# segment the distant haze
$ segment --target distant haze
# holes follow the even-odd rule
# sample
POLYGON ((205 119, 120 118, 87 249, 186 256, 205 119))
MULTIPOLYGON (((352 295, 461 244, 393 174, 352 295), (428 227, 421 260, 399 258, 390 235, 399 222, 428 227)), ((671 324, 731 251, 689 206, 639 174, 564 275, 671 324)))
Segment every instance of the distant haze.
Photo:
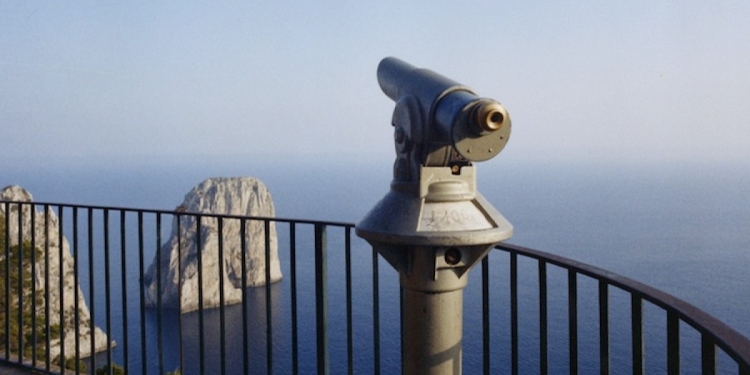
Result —
POLYGON ((514 130, 503 157, 536 160, 750 161, 750 1, 644 1, 611 2, 567 1, 440 1, 416 4, 402 1, 352 2, 227 1, 198 4, 181 2, 135 3, 3 1, 0 7, 0 159, 20 164, 29 159, 69 160, 240 155, 370 157, 391 157, 393 150, 390 121, 394 104, 380 92, 375 76, 377 64, 384 57, 394 55, 416 66, 432 69, 503 103, 512 115, 514 130))

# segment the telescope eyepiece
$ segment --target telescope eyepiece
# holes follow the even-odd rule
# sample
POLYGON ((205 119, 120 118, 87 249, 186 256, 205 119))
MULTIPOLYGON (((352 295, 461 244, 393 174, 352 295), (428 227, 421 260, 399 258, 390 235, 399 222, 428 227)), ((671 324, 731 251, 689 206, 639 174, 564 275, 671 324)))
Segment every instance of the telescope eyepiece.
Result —
POLYGON ((491 133, 496 131, 502 128, 507 117, 507 112, 503 106, 496 102, 491 100, 481 100, 475 108, 475 116, 474 121, 478 128, 480 135, 491 133))

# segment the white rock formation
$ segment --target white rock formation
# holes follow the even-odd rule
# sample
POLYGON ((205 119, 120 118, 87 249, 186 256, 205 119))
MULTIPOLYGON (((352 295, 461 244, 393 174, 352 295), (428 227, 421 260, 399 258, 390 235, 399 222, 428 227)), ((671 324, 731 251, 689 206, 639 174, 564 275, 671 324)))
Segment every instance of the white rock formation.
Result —
MULTIPOLYGON (((81 357, 90 357, 90 343, 91 333, 90 312, 79 286, 75 285, 74 272, 75 259, 72 257, 68 240, 63 236, 60 244, 58 217, 52 209, 48 209, 48 218, 47 231, 45 227, 44 213, 33 209, 31 205, 21 205, 22 241, 30 241, 32 230, 32 213, 34 217, 34 230, 36 248, 41 250, 41 256, 36 259, 36 268, 34 278, 35 287, 41 296, 48 296, 50 325, 60 324, 60 311, 62 306, 64 314, 64 330, 61 335, 65 341, 65 355, 69 358, 75 355, 75 308, 76 290, 78 298, 79 327, 78 332, 81 357), (49 281, 45 283, 45 262, 49 263, 49 281), (45 240, 49 238, 48 257, 45 257, 45 240), (63 299, 61 307, 60 285, 63 287, 63 299), (44 292, 46 285, 50 285, 48 294, 44 292), (63 276, 61 281, 59 268, 62 267, 63 276), (62 253, 62 264, 59 262, 62 253)), ((0 216, 4 217, 8 229, 10 246, 18 245, 19 221, 18 223, 19 204, 9 204, 7 213, 5 203, 0 203, 0 216)), ((33 198, 29 192, 18 186, 8 186, 0 191, 0 202, 7 201, 31 202, 33 198)), ((107 350, 108 337, 99 327, 95 327, 95 352, 107 350)), ((55 359, 60 354, 60 339, 51 340, 50 358, 55 359)), ((37 313, 44 315, 45 303, 37 304, 37 313)), ((5 257, 5 250, 0 248, 0 257, 5 257)))
MULTIPOLYGON (((233 304, 241 302, 242 276, 241 219, 222 219, 223 232, 219 234, 219 219, 204 216, 200 220, 200 236, 197 235, 197 218, 194 214, 220 214, 261 217, 274 217, 275 213, 270 194, 262 182, 254 178, 212 178, 204 181, 190 191, 176 211, 185 213, 174 217, 170 239, 161 247, 160 256, 161 293, 157 292, 157 254, 145 277, 146 299, 148 305, 155 306, 160 294, 162 306, 179 309, 182 313, 197 310, 199 306, 199 286, 198 259, 200 255, 202 270, 202 300, 204 309, 220 306, 220 280, 223 280, 223 292, 224 304, 233 304), (219 257, 219 241, 221 237, 223 258, 219 257), (220 264, 224 266, 220 276, 220 264)), ((281 279, 275 223, 269 222, 269 233, 265 233, 265 222, 258 220, 246 220, 246 286, 265 286, 265 241, 268 234, 270 249, 270 281, 275 282, 281 279)))

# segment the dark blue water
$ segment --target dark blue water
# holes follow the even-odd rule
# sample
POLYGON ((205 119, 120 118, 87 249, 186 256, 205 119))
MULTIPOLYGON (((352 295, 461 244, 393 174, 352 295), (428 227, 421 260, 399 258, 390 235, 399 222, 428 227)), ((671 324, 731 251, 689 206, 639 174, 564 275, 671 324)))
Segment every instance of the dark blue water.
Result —
MULTIPOLYGON (((656 287, 689 301, 750 337, 750 216, 750 168, 746 165, 667 164, 659 165, 534 164, 506 165, 500 158, 478 166, 479 189, 515 226, 515 235, 509 242, 548 251, 608 269, 656 287)), ((323 160, 271 161, 236 158, 229 160, 189 160, 85 165, 19 166, 0 172, 0 185, 19 184, 31 191, 37 201, 170 209, 180 204, 184 194, 204 178, 218 176, 257 176, 267 184, 273 196, 278 216, 356 222, 389 188, 391 161, 332 162, 323 160)), ((354 239, 354 323, 356 372, 367 372, 373 367, 370 250, 364 242, 354 239)), ((274 373, 290 372, 290 273, 286 247, 288 228, 278 227, 284 280, 270 288, 274 373)), ((496 372, 507 373, 509 358, 509 318, 502 305, 507 304, 507 255, 494 253, 491 258, 493 318, 492 346, 498 355, 491 364, 496 372)), ((315 356, 314 294, 312 276, 310 248, 298 249, 299 306, 305 306, 299 317, 301 373, 315 372, 315 356)), ((381 330, 383 373, 399 372, 397 275, 381 260, 381 330)), ((550 363, 553 374, 567 366, 567 348, 567 336, 566 273, 550 269, 550 363)), ((345 359, 342 255, 331 250, 329 264, 332 371, 337 374, 346 369, 345 359)), ((521 360, 526 374, 539 371, 531 364, 536 357, 536 265, 522 260, 518 268, 529 287, 521 289, 521 360)), ((474 373, 481 364, 480 298, 478 272, 474 272, 465 296, 464 372, 474 373)), ((246 354, 253 370, 266 373, 266 297, 264 288, 249 289, 248 328, 254 343, 246 354)), ((159 317, 150 309, 145 316, 146 365, 150 374, 159 368, 157 322, 161 320, 161 341, 166 348, 178 348, 180 322, 175 313, 159 317)), ((597 326, 582 323, 599 319, 596 310, 582 307, 579 320, 582 373, 598 373, 596 354, 598 349, 597 326)), ((224 338, 228 373, 241 372, 242 352, 241 306, 224 308, 224 320, 230 328, 224 338)), ((220 369, 219 309, 204 312, 203 362, 208 372, 220 369)), ((185 368, 191 373, 200 367, 200 335, 197 312, 182 316, 185 368)), ((647 305, 648 348, 664 348, 664 318, 647 305)), ((613 358, 629 358, 629 326, 612 323, 613 358)), ((141 353, 141 321, 135 308, 128 315, 129 351, 141 353)), ((628 320, 629 297, 613 290, 610 303, 611 321, 628 320)), ((597 284, 579 279, 581 306, 596 306, 597 284)), ((108 329, 119 345, 113 354, 116 361, 123 363, 123 326, 108 329)), ((168 349, 160 364, 168 371, 179 366, 179 351, 168 349)), ((101 296, 94 295, 97 322, 104 328, 106 307, 101 296)), ((660 373, 666 364, 662 357, 647 358, 648 368, 660 373)), ((698 357, 694 347, 683 348, 683 361, 689 363, 698 357)), ((332 250, 344 241, 341 232, 328 233, 332 250)), ((128 290, 128 306, 138 306, 137 289, 128 290)), ((128 363, 140 372, 140 355, 130 354, 128 363)), ((129 258, 126 269, 137 278, 138 264, 129 258)), ((311 228, 301 229, 301 240, 313 238, 311 228)), ((116 270, 121 261, 117 254, 109 260, 116 270)), ((113 309, 113 322, 119 322, 123 312, 113 309)), ((84 253, 78 264, 86 265, 90 261, 84 253)), ((146 257, 146 267, 153 258, 153 249, 146 257)), ((101 282, 103 275, 95 273, 94 283, 101 282)), ((628 368, 615 369, 613 373, 628 373, 628 368)), ((147 238, 146 243, 157 244, 157 238, 147 238)), ((81 286, 89 290, 86 277, 81 286)))

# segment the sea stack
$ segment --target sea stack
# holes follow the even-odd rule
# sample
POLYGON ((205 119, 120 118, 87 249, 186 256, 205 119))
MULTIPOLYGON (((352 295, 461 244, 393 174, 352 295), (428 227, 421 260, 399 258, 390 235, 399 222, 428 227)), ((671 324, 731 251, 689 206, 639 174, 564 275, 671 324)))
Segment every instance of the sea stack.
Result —
MULTIPOLYGON (((59 220, 55 212, 51 208, 47 210, 48 222, 45 229, 45 213, 38 211, 30 204, 21 205, 0 203, 0 216, 7 228, 9 246, 12 248, 18 246, 19 230, 24 242, 31 241, 33 231, 37 255, 34 268, 30 263, 24 273, 34 271, 33 277, 34 289, 41 300, 37 304, 37 315, 45 316, 45 304, 43 299, 46 298, 50 309, 47 315, 50 325, 65 327, 61 333, 65 347, 65 356, 69 358, 75 355, 76 334, 78 336, 80 357, 89 357, 91 353, 91 323, 90 312, 79 285, 76 286, 74 272, 75 260, 71 254, 69 242, 65 236, 59 237, 59 220), (75 329, 75 305, 77 299, 78 305, 78 333, 75 329), (49 279, 45 282, 45 271, 48 271, 49 279), (61 309, 64 317, 61 324, 61 309)), ((20 186, 14 185, 0 189, 0 201, 33 202, 32 195, 20 186)), ((110 342, 107 335, 98 327, 94 326, 94 352, 105 351, 110 343, 114 347, 114 341, 110 342)), ((61 353, 61 342, 59 338, 50 340, 50 358, 54 359, 61 353)), ((3 251, 1 257, 6 255, 3 251)))
MULTIPOLYGON (((170 238, 157 253, 145 276, 146 304, 156 307, 160 297, 162 307, 179 309, 182 313, 196 310, 200 307, 198 288, 199 282, 198 261, 200 256, 202 288, 202 307, 209 308, 221 306, 219 280, 223 280, 223 301, 225 305, 241 302, 243 281, 242 276, 242 261, 241 220, 237 218, 221 218, 222 233, 219 229, 219 219, 211 216, 200 217, 194 214, 210 214, 274 218, 275 213, 271 195, 263 183, 255 178, 211 178, 202 182, 187 193, 182 204, 177 207, 178 214, 173 218, 170 238), (157 286, 157 269, 161 280, 157 286), (221 240, 222 247, 220 256, 219 245, 221 240)), ((266 265, 265 254, 267 236, 270 253, 270 281, 275 282, 281 279, 275 223, 269 222, 267 233, 265 223, 261 220, 249 220, 245 219, 245 273, 247 286, 263 286, 266 281, 266 265)))

